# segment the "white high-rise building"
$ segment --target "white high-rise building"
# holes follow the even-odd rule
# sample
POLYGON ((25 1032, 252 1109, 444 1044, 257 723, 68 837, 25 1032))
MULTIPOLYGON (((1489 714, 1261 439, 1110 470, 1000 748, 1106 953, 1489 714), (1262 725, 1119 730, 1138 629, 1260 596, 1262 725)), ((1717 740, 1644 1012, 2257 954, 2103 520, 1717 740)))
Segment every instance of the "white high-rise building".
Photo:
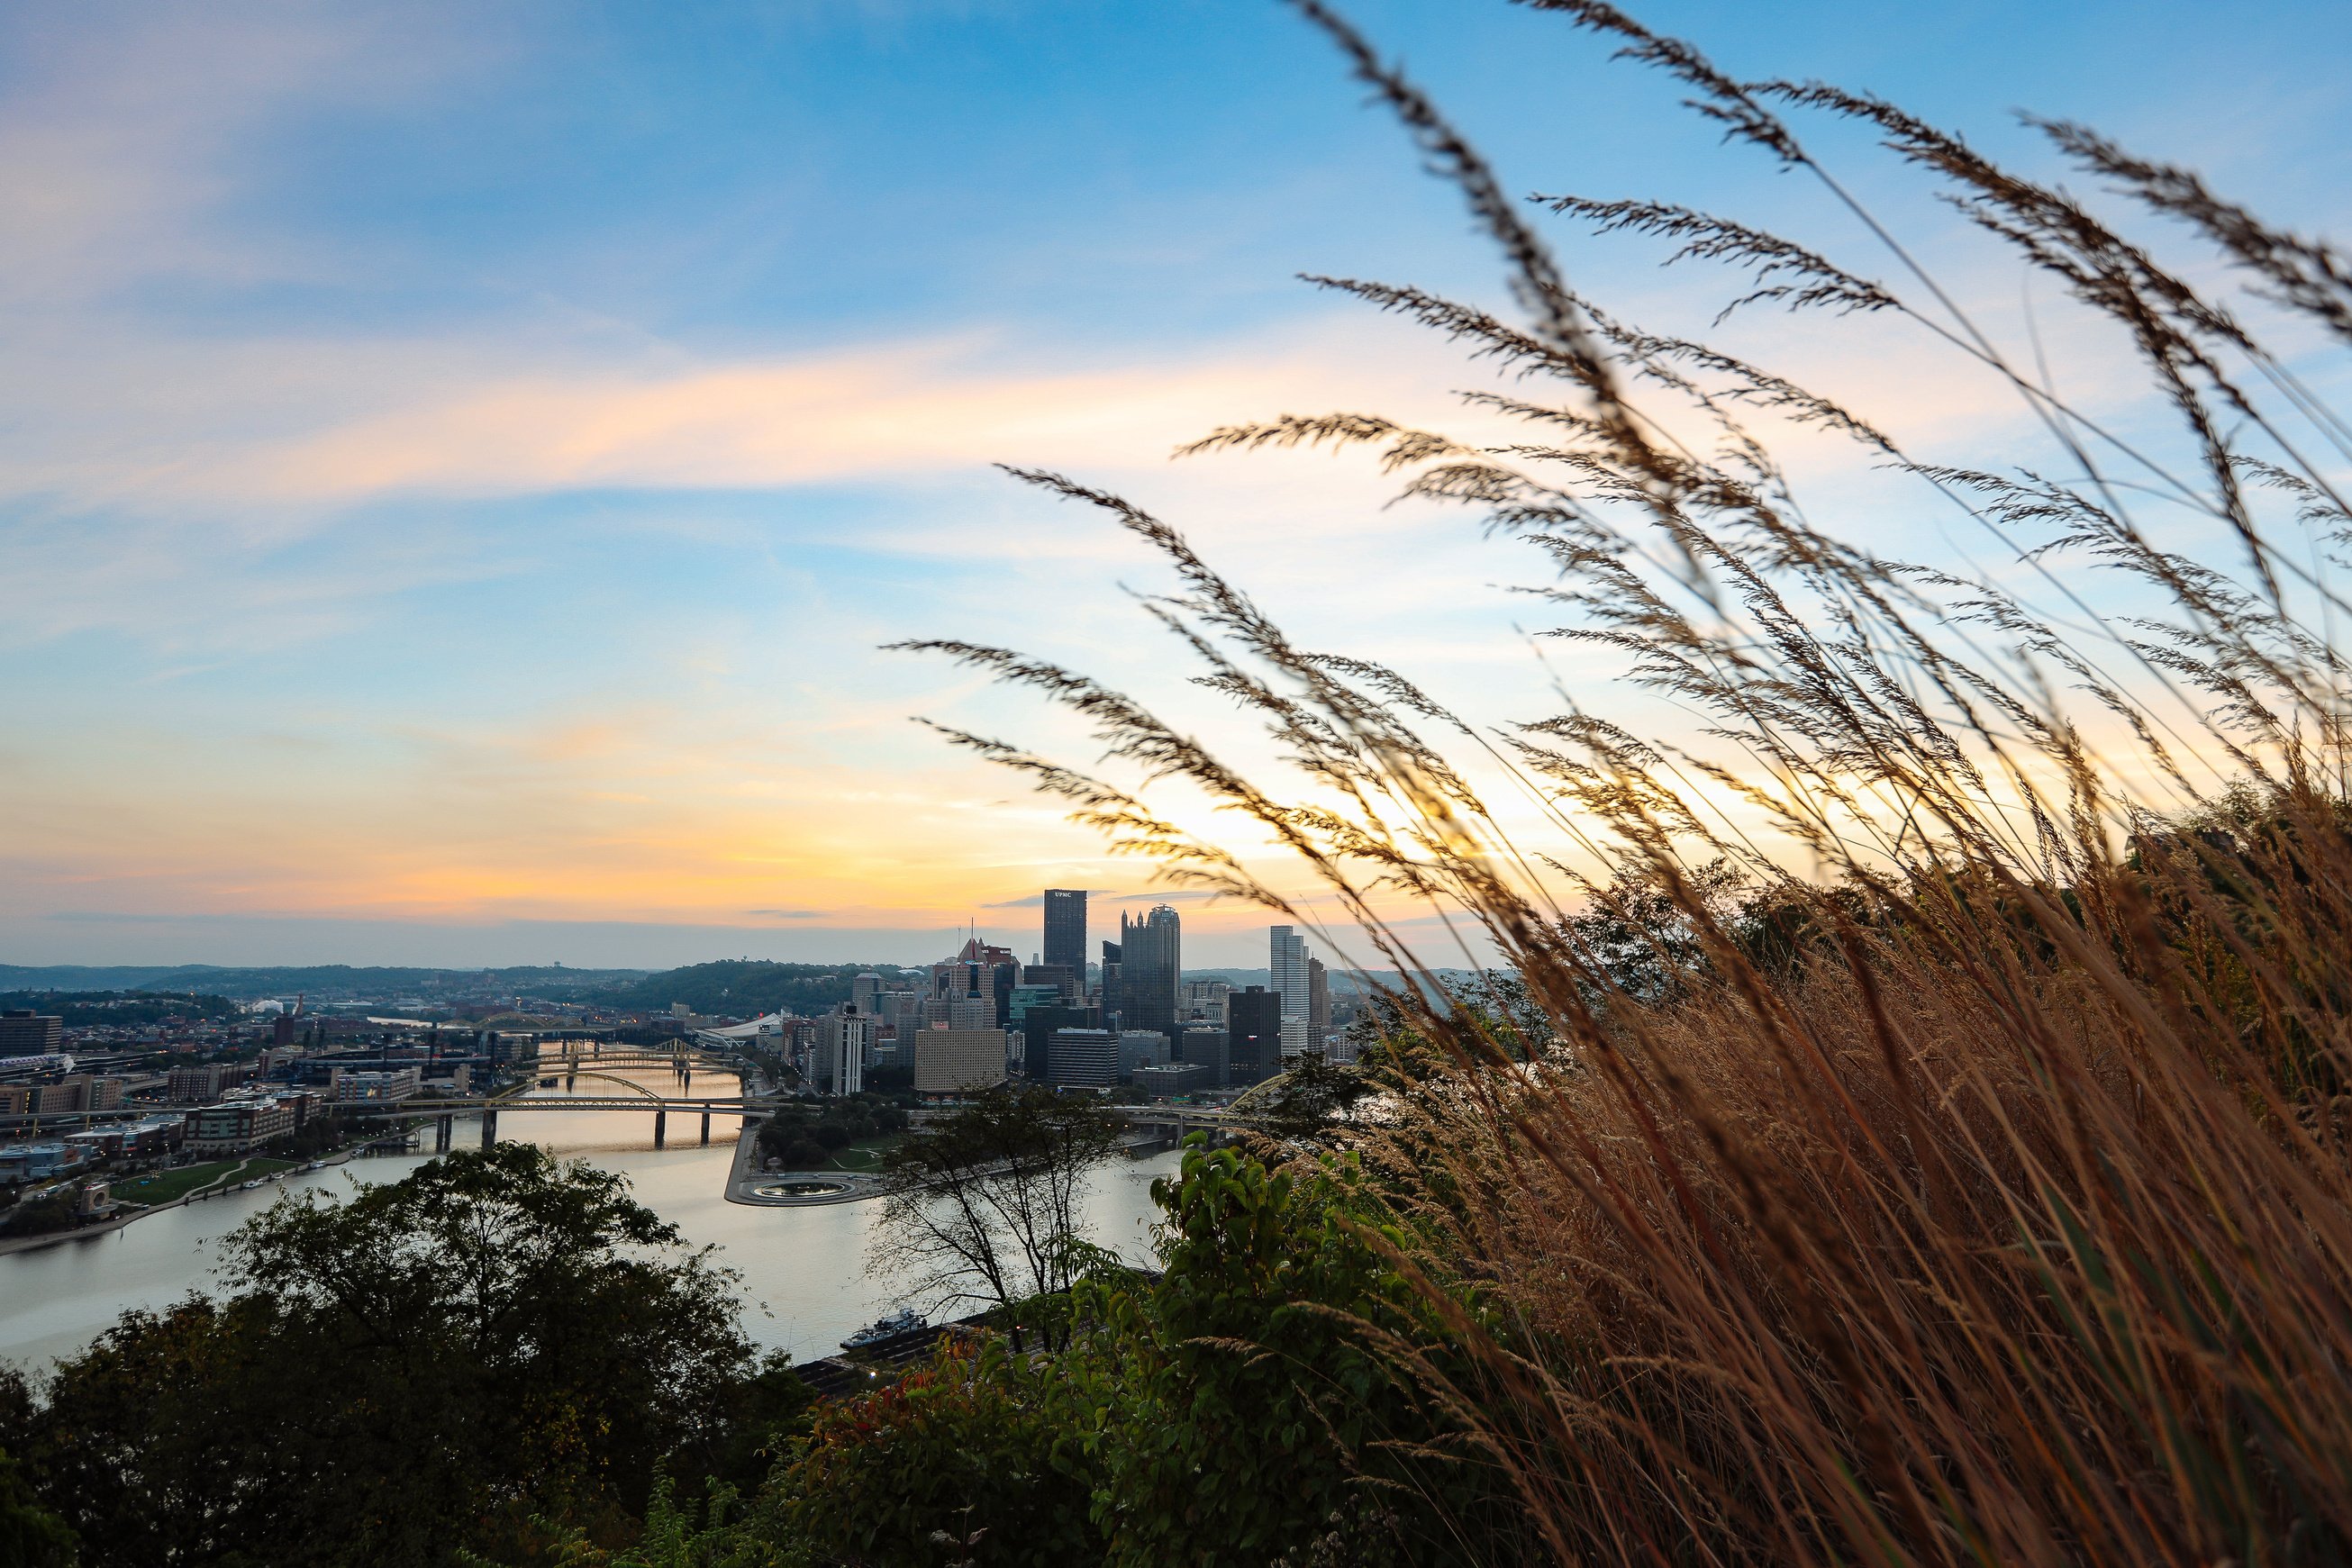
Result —
POLYGON ((818 1019, 816 1046, 812 1053, 814 1074, 829 1094, 840 1097, 862 1092, 863 1071, 873 1043, 875 1021, 863 1016, 835 1014, 818 1019))
POLYGON ((1280 998, 1280 1031, 1281 1053, 1286 1059, 1297 1054, 1310 1045, 1312 1003, 1309 953, 1306 940, 1290 925, 1281 925, 1270 928, 1270 989, 1280 998))

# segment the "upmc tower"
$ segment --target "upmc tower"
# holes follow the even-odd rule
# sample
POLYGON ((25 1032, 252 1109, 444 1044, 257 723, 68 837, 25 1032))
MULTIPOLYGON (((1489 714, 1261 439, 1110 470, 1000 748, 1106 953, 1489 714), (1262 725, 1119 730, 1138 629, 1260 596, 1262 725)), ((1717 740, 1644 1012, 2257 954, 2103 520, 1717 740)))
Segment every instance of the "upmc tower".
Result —
POLYGON ((1048 889, 1044 892, 1042 964, 1048 966, 1067 966, 1079 990, 1085 989, 1087 971, 1087 891, 1048 889))

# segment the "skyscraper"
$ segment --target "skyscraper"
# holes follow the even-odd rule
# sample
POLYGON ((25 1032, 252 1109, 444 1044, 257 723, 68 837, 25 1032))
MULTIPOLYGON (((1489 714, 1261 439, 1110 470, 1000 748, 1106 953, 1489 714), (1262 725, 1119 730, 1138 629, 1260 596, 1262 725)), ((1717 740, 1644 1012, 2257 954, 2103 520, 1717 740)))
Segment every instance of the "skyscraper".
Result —
POLYGON ((851 982, 851 1004, 858 1013, 872 1018, 880 1013, 879 998, 884 988, 883 978, 877 974, 870 971, 857 975, 851 982))
POLYGON ((1043 923, 1042 964, 1048 966, 1066 966, 1083 982, 1087 963, 1087 893, 1083 890, 1046 889, 1043 896, 1043 923))
POLYGON ((873 1020, 854 1013, 829 1015, 817 1020, 817 1042, 812 1056, 812 1070, 825 1092, 839 1097, 861 1092, 866 1057, 873 1043, 873 1020))
POLYGON ((1227 1082, 1236 1089, 1259 1082, 1278 1070, 1276 1059, 1281 1024, 1279 995, 1265 988, 1254 986, 1232 992, 1227 998, 1227 1082))
POLYGON ((1101 966, 1098 1001, 1107 1021, 1119 1015, 1125 1007, 1122 947, 1120 944, 1106 941, 1101 944, 1101 966))
POLYGON ((1123 912, 1121 917, 1122 979, 1125 998, 1121 1014, 1123 1027, 1171 1032, 1179 1027, 1183 1015, 1181 996, 1181 919, 1174 908, 1162 904, 1150 910, 1143 919, 1131 925, 1123 912))
POLYGON ((1312 1013, 1310 959, 1307 943, 1291 925, 1280 925, 1270 927, 1270 990, 1279 998, 1281 1055, 1290 1057, 1307 1048, 1309 1042, 1312 1013))

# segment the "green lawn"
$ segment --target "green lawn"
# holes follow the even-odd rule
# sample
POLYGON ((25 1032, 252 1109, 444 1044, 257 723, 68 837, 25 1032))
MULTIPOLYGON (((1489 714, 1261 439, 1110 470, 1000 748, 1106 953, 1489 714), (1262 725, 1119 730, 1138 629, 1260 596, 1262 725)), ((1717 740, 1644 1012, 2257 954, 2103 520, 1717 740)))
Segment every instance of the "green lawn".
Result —
POLYGON ((234 1172, 236 1184, 294 1168, 301 1162, 279 1158, 257 1156, 247 1159, 213 1162, 113 1183, 110 1193, 117 1200, 147 1206, 167 1203, 214 1184, 234 1172))
POLYGON ((878 1168, 884 1153, 899 1140, 899 1134, 850 1145, 835 1153, 830 1164, 835 1168, 849 1171, 869 1172, 878 1168))
POLYGON ((111 1185, 111 1195, 118 1200, 150 1206, 172 1201, 215 1182, 244 1162, 230 1160, 203 1164, 117 1182, 111 1185))

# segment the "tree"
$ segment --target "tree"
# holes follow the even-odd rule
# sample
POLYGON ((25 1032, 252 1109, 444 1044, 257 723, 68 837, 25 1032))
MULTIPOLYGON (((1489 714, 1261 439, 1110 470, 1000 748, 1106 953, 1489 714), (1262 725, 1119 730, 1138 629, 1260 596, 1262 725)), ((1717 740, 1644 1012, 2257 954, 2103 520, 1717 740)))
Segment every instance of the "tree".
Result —
POLYGON ((1255 1132, 1279 1145, 1328 1146, 1344 1139, 1351 1127, 1359 1105, 1375 1093, 1378 1085, 1359 1071, 1328 1061, 1323 1051, 1310 1049, 1298 1053, 1283 1073, 1256 1089, 1235 1106, 1255 1116, 1255 1132))
POLYGON ((730 1420, 775 1415, 779 1398, 740 1396, 751 1356, 736 1325, 735 1279, 627 1195, 625 1179, 518 1143, 451 1156, 339 1203, 290 1195, 236 1231, 224 1247, 223 1273, 236 1292, 223 1301, 196 1297, 161 1313, 131 1312, 57 1372, 43 1406, 0 1437, 24 1460, 47 1504, 82 1533, 87 1563, 445 1564, 463 1551, 506 1552, 552 1521, 607 1540, 625 1539, 660 1466, 676 1456, 730 1455, 730 1420))
POLYGON ((76 1556, 74 1533, 51 1511, 42 1507, 20 1464, 8 1454, 5 1444, 26 1428, 35 1407, 28 1384, 21 1373, 11 1367, 0 1366, 0 1568, 71 1568, 76 1556))
POLYGON ((1090 1519, 1096 1474, 1076 1429, 1090 1415, 1073 1391, 1088 1381, 1083 1369, 1013 1354, 1001 1340, 940 1344, 930 1363, 889 1386, 823 1409, 747 1521, 750 1538, 782 1548, 783 1562, 835 1563, 953 1563, 1049 1568, 1101 1562, 1104 1539, 1090 1519))
POLYGON ((1397 1266, 1409 1239, 1368 1188, 1355 1157, 1328 1155, 1275 1170, 1230 1148, 1210 1151, 1198 1133, 1188 1138, 1180 1176, 1152 1185, 1167 1218, 1158 1233, 1161 1269, 1157 1278, 1089 1283, 1080 1299, 1102 1326, 1083 1343, 1105 1385, 1091 1400, 1105 1415, 1087 1437, 1097 1469, 1095 1517, 1118 1568, 1169 1563, 1314 1561, 1397 1564, 1520 1560, 1530 1543, 1511 1540, 1520 1516, 1462 1427, 1381 1347, 1410 1343, 1423 1369, 1462 1376, 1446 1319, 1397 1266))
POLYGON ((72 1568, 76 1544, 74 1535, 55 1514, 41 1507, 23 1476, 21 1467, 4 1451, 0 1451, 0 1564, 9 1568, 72 1568))
MULTIPOLYGON (((1094 1102, 1034 1088, 990 1092, 914 1132, 884 1158, 886 1193, 869 1267, 878 1275, 895 1279, 934 1308, 970 1301, 1010 1311, 1023 1301, 1066 1292, 1091 1256, 1076 1206, 1087 1175, 1114 1154, 1120 1124, 1094 1102)), ((1066 1333, 1057 1318, 1042 1319, 1049 1343, 1066 1333)), ((1016 1313, 1013 1330, 1017 1350, 1024 1330, 1016 1313)))

